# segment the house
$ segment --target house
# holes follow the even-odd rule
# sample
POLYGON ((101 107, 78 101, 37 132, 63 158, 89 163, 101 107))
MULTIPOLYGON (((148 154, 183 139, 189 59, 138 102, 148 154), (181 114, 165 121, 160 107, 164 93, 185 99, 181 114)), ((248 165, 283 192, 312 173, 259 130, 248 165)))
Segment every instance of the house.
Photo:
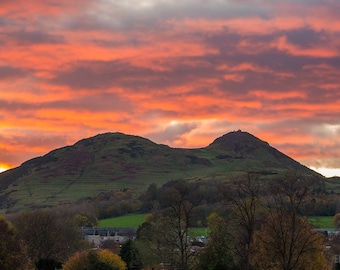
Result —
POLYGON ((100 247, 104 244, 102 243, 109 240, 113 241, 120 245, 127 241, 128 239, 132 239, 136 237, 136 229, 134 228, 95 228, 85 227, 80 229, 82 230, 82 231, 86 240, 93 244, 94 247, 100 247))

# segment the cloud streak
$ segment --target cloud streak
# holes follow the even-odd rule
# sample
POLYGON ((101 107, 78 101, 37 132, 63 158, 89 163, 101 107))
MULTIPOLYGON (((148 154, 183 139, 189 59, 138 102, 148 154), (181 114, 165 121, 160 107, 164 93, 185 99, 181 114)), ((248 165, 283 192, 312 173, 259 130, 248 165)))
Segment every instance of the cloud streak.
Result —
POLYGON ((215 138, 233 130, 245 130, 266 141, 286 154, 308 166, 339 169, 340 123, 340 21, 336 12, 340 7, 337 1, 221 1, 215 0, 207 1, 185 0, 180 3, 165 0, 121 1, 104 0, 68 1, 16 1, 2 3, 0 26, 0 149, 0 166, 16 166, 28 159, 101 132, 118 131, 147 137, 159 143, 165 143, 175 147, 201 147, 210 144, 215 138))

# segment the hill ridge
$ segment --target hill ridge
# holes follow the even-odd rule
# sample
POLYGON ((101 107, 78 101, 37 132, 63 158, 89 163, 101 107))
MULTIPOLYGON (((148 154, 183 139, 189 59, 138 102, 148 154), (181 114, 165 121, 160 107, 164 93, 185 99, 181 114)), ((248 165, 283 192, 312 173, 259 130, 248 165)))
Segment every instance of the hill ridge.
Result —
POLYGON ((192 149, 182 148, 175 148, 162 144, 158 144, 146 138, 117 132, 106 132, 88 138, 82 139, 71 145, 55 149, 42 156, 31 159, 23 163, 18 167, 0 174, 0 201, 2 210, 7 210, 31 208, 53 205, 63 201, 72 201, 91 196, 103 191, 126 188, 140 192, 145 190, 150 184, 155 183, 161 185, 168 181, 176 179, 201 179, 205 180, 214 179, 226 180, 232 174, 253 171, 268 175, 277 175, 292 170, 317 177, 322 176, 294 160, 253 135, 239 130, 239 131, 230 132, 216 139, 206 147, 192 149))

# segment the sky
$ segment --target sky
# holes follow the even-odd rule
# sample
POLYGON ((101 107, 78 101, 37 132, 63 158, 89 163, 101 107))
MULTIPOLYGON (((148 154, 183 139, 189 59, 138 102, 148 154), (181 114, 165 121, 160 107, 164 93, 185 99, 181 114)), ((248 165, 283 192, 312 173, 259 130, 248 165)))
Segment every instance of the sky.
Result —
POLYGON ((215 139, 231 131, 240 129, 250 133, 303 164, 328 176, 340 175, 340 0, 191 0, 44 0, 0 0, 0 170, 16 167, 28 159, 43 155, 54 149, 73 144, 81 139, 107 132, 118 132, 145 137, 155 142, 183 148, 194 148, 207 146, 215 139))

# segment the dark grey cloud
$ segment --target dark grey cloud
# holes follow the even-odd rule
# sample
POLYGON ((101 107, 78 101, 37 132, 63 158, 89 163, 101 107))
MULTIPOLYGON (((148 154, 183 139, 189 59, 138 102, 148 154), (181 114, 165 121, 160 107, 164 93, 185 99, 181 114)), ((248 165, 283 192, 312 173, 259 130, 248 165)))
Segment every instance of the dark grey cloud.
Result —
POLYGON ((287 32, 286 33, 287 38, 290 43, 306 48, 314 46, 321 43, 328 44, 329 44, 331 40, 327 33, 324 31, 316 31, 312 29, 307 28, 303 28, 301 29, 294 29, 287 32))
MULTIPOLYGON (((54 78, 49 81, 50 83, 69 86, 72 90, 81 89, 95 89, 93 90, 106 89, 114 86, 118 86, 137 91, 142 91, 146 89, 165 89, 169 87, 179 86, 188 83, 188 81, 211 75, 215 72, 211 67, 186 65, 181 63, 181 59, 175 57, 173 61, 180 60, 171 70, 159 71, 144 67, 136 66, 128 62, 120 61, 95 61, 79 62, 72 70, 66 71, 61 71, 56 73, 54 78)), ((188 57, 191 61, 195 61, 195 58, 188 57)), ((167 65, 166 59, 163 66, 167 65)), ((173 63, 171 58, 169 63, 173 63)), ((200 59, 196 59, 197 61, 201 61, 200 59)))
POLYGON ((13 40, 20 45, 24 45, 43 44, 53 44, 64 43, 64 37, 60 35, 49 34, 43 30, 28 31, 23 29, 23 30, 11 32, 7 34, 7 38, 11 40, 13 40))
POLYGON ((0 99, 0 110, 15 112, 19 110, 27 110, 36 109, 36 105, 35 107, 34 105, 29 103, 12 100, 10 101, 2 99, 0 99))
POLYGON ((105 89, 119 84, 117 83, 129 79, 132 75, 135 79, 139 78, 152 75, 152 71, 146 68, 136 67, 130 65, 121 61, 95 61, 91 62, 78 62, 76 66, 72 70, 66 71, 61 71, 56 73, 54 78, 49 81, 56 84, 65 85, 70 87, 75 90, 80 88, 81 89, 105 89))
POLYGON ((62 100, 50 102, 43 104, 42 108, 48 107, 49 108, 57 108, 64 109, 62 108, 73 110, 85 111, 100 112, 107 112, 128 111, 132 113, 134 106, 128 100, 124 99, 117 94, 113 93, 99 92, 98 93, 94 93, 90 96, 75 98, 67 100, 62 100))
POLYGON ((25 77, 26 73, 26 71, 20 68, 16 68, 11 66, 0 66, 0 80, 15 78, 20 78, 25 77))
POLYGON ((7 19, 3 17, 0 17, 0 26, 4 27, 8 26, 9 23, 7 19))
MULTIPOLYGON (((27 117, 32 116, 34 110, 53 109, 61 109, 81 111, 104 112, 114 112, 127 110, 132 112, 134 107, 128 100, 124 99, 117 94, 113 93, 99 92, 97 93, 93 93, 93 95, 84 97, 85 96, 76 97, 63 100, 57 100, 46 102, 33 101, 31 102, 0 100, 0 110, 15 112, 20 111, 20 114, 17 114, 17 117, 27 117), (27 115, 28 112, 31 115, 27 115)), ((48 119, 52 119, 59 116, 55 115, 48 119)))
MULTIPOLYGON (((135 66, 127 60, 113 61, 83 61, 75 63, 73 69, 57 72, 49 82, 53 84, 66 85, 75 91, 79 89, 91 89, 99 92, 112 87, 122 88, 131 93, 136 92, 151 92, 162 89, 169 98, 177 97, 180 93, 167 92, 167 89, 188 85, 186 96, 194 95, 207 94, 212 90, 207 87, 196 87, 191 84, 204 78, 221 80, 216 85, 221 93, 227 98, 230 94, 235 98, 247 99, 246 94, 255 89, 270 91, 274 94, 280 92, 294 91, 298 89, 303 92, 310 103, 318 103, 332 100, 338 96, 337 92, 326 91, 321 88, 324 83, 340 83, 340 78, 336 77, 329 81, 331 77, 327 75, 327 80, 322 76, 315 76, 310 69, 304 69, 305 66, 331 65, 333 60, 323 58, 288 55, 284 52, 274 49, 269 49, 257 54, 247 54, 243 52, 237 51, 237 42, 230 42, 228 52, 233 50, 234 54, 224 53, 194 57, 177 57, 160 59, 158 65, 166 67, 166 70, 162 71, 140 66, 135 66), (256 70, 232 70, 232 68, 244 63, 254 64, 256 70), (225 80, 224 75, 237 74, 244 78, 240 81, 225 80), (231 69, 220 70, 216 68, 225 64, 231 69)), ((207 42, 217 48, 228 43, 228 33, 225 37, 218 35, 213 43, 214 37, 210 37, 207 42)), ((300 96, 271 102, 281 104, 288 104, 292 102, 303 102, 300 96)), ((268 36, 263 39, 253 36, 254 42, 267 42, 268 36)), ((231 40, 241 40, 240 36, 232 34, 231 40)))

